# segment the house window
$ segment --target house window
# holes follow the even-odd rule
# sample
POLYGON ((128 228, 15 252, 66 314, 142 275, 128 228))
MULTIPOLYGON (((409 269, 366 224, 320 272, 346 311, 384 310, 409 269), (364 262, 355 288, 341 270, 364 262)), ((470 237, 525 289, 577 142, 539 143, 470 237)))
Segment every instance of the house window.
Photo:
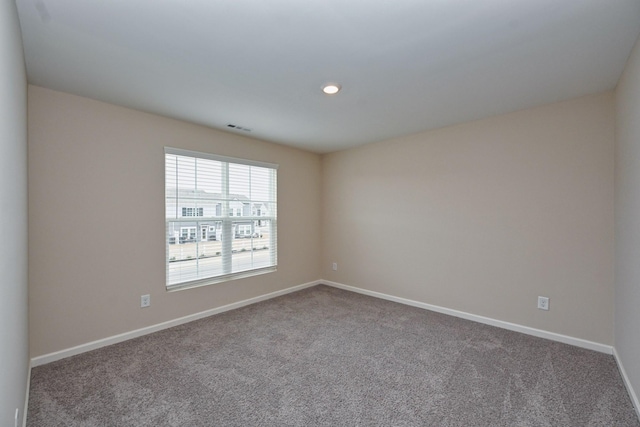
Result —
POLYGON ((277 165, 194 152, 165 147, 166 287, 171 290, 204 285, 275 271, 277 266, 277 210, 276 189, 277 165), (260 206, 259 212, 251 212, 250 206, 260 206))
POLYGON ((196 227, 180 227, 180 239, 183 244, 186 241, 190 241, 195 240, 196 231, 196 227))
POLYGON ((249 224, 239 224, 237 228, 237 235, 242 238, 251 236, 252 234, 251 229, 252 231, 252 226, 249 224))
POLYGON ((202 217, 204 213, 204 209, 203 208, 199 208, 183 207, 182 210, 182 216, 185 217, 192 217, 197 216, 202 217))

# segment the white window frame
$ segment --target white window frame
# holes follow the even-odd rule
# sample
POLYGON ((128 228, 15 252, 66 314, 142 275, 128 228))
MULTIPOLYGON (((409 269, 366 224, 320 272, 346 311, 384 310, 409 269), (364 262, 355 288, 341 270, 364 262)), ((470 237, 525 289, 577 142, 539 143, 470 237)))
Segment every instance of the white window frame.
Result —
POLYGON ((204 211, 202 207, 182 207, 182 216, 185 217, 200 217, 204 216, 204 211))
MULTIPOLYGON (((222 216, 214 218, 222 223, 221 232, 221 253, 223 268, 223 273, 208 277, 199 277, 195 280, 170 283, 169 270, 170 262, 175 262, 169 255, 170 247, 175 245, 170 244, 169 224, 177 222, 188 222, 191 227, 194 221, 202 221, 198 217, 177 215, 170 218, 165 218, 166 288, 170 291, 202 286, 277 271, 277 173, 278 165, 274 164, 193 151, 169 147, 165 147, 165 175, 167 155, 174 155, 221 162, 223 166, 223 189, 222 194, 224 201, 222 205, 222 216), (242 222, 249 221, 270 221, 270 227, 268 248, 269 254, 269 265, 265 267, 252 268, 239 271, 233 271, 232 258, 234 253, 233 246, 234 235, 233 230, 233 223, 240 218, 231 214, 229 187, 229 164, 236 164, 271 169, 271 174, 269 186, 271 194, 268 201, 273 207, 269 215, 242 217, 242 222)), ((261 200, 249 200, 249 203, 264 202, 261 200)), ((196 225, 196 241, 198 236, 199 227, 196 225)), ((169 197, 165 187, 165 198, 169 197)), ((165 176, 165 186, 168 178, 165 176)), ((200 262, 196 258, 195 262, 200 262)))
POLYGON ((193 226, 182 226, 184 227, 180 227, 180 237, 185 239, 186 240, 195 240, 195 239, 197 235, 196 229, 197 231, 197 227, 193 226))

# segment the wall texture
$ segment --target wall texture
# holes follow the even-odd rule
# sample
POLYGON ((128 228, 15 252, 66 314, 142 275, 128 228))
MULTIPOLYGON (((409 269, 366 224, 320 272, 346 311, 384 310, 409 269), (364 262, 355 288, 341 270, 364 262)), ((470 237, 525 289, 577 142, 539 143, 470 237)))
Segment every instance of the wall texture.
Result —
POLYGON ((322 277, 336 282, 610 345, 613 341, 614 157, 614 94, 605 93, 330 154, 323 157, 323 250, 322 277), (536 309, 538 295, 549 296, 551 309, 547 312, 536 309), (333 261, 338 262, 338 271, 330 270, 333 261))
POLYGON ((29 362, 28 347, 27 260, 27 85, 20 31, 15 3, 11 1, 1 1, 0 6, 0 223, 2 227, 2 244, 0 248, 0 367, 0 426, 13 426, 16 407, 22 419, 29 362))
POLYGON ((640 393, 640 249, 640 45, 636 44, 616 90, 616 194, 615 201, 616 223, 615 314, 615 347, 636 394, 640 393))
POLYGON ((320 197, 321 157, 317 155, 285 147, 29 85, 29 269, 30 337, 32 358, 49 353, 319 279, 320 197), (164 204, 164 145, 279 164, 278 179, 278 272, 204 287, 169 293, 165 291, 164 204), (151 308, 139 308, 141 294, 151 294, 151 308))

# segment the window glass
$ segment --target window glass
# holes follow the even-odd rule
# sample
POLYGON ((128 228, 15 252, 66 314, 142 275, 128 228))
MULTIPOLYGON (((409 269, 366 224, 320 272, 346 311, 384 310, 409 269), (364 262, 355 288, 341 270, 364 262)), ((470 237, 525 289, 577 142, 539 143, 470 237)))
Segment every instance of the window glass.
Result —
POLYGON ((166 267, 167 289, 176 289, 220 282, 240 277, 274 271, 277 265, 277 196, 276 179, 277 165, 267 164, 169 148, 165 148, 166 267))

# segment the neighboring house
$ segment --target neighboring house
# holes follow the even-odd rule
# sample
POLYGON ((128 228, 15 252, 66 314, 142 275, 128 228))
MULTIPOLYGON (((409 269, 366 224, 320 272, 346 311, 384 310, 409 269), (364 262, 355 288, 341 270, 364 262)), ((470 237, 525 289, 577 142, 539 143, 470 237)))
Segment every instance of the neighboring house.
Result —
POLYGON ((251 203, 247 196, 231 194, 229 200, 224 200, 221 194, 191 189, 179 189, 177 193, 175 188, 166 188, 167 203, 166 207, 167 235, 170 244, 179 244, 200 241, 213 241, 221 239, 222 218, 229 217, 243 219, 233 221, 233 234, 234 238, 256 237, 261 235, 261 228, 264 224, 260 217, 265 217, 269 215, 269 208, 266 203, 258 202, 251 203), (192 217, 193 221, 186 220, 192 217), (225 217, 225 204, 227 211, 225 217))
MULTIPOLYGON (((270 212, 269 211, 268 207, 265 203, 257 202, 259 203, 254 202, 253 204, 252 211, 251 215, 254 217, 259 217, 268 216, 270 212)), ((257 226, 260 227, 264 224, 262 220, 257 220, 257 226)))

